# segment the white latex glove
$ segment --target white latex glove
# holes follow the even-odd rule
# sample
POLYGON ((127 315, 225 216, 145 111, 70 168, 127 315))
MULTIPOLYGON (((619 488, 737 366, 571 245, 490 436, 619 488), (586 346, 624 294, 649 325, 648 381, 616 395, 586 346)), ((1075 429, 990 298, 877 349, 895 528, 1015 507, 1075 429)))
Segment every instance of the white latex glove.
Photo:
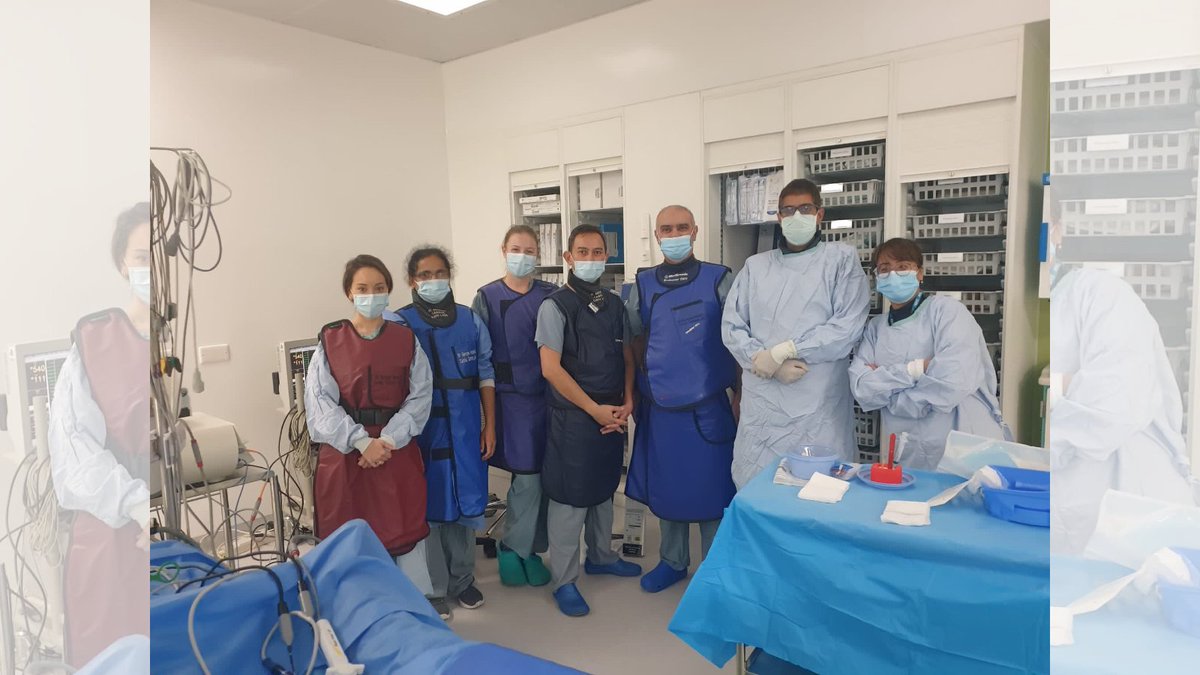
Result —
POLYGON ((803 377, 808 371, 806 363, 800 360, 794 359, 788 359, 779 369, 774 376, 778 381, 785 385, 794 383, 803 377))
POLYGON ((925 359, 917 359, 909 362, 907 365, 907 372, 914 380, 918 380, 925 375, 925 359))
POLYGON ((771 379, 780 368, 781 363, 776 361, 769 350, 761 350, 753 355, 751 373, 763 379, 771 379))
POLYGON ((787 340, 778 344, 771 348, 770 353, 776 362, 781 365, 788 359, 794 359, 797 354, 795 344, 791 340, 787 340))

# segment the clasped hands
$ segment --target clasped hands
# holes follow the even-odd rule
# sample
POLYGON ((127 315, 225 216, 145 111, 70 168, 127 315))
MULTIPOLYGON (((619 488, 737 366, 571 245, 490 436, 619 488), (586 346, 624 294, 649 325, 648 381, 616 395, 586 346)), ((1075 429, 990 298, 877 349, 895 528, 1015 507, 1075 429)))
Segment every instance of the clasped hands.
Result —
POLYGON ((597 404, 588 413, 599 426, 602 435, 624 431, 628 424, 633 407, 632 401, 627 401, 621 406, 603 405, 597 404))
POLYGON ((752 374, 763 379, 769 379, 773 378, 784 384, 791 384, 802 378, 808 371, 808 367, 805 362, 796 358, 796 349, 793 341, 784 341, 769 349, 762 349, 753 356, 751 370, 752 374))

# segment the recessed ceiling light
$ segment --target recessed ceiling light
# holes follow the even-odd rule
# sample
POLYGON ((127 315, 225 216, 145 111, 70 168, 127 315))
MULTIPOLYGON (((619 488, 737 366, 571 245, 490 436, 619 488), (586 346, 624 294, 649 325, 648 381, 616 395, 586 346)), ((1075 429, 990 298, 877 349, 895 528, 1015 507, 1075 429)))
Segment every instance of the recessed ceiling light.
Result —
POLYGON ((399 0, 400 2, 433 12, 444 16, 448 16, 473 6, 480 4, 487 0, 399 0))

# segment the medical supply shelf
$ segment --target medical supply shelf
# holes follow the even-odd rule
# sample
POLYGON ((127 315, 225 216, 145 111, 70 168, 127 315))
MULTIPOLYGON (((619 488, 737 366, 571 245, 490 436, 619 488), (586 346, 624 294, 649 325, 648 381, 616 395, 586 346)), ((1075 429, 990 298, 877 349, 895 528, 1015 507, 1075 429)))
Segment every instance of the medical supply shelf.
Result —
POLYGON ((883 180, 868 180, 866 181, 855 181, 838 184, 840 189, 826 194, 827 183, 822 185, 822 205, 826 210, 846 207, 865 206, 877 206, 882 204, 883 196, 883 180))
POLYGON ((1139 236, 1156 237, 1193 234, 1195 219, 1195 197, 1105 200, 1102 204, 1097 200, 1063 200, 1061 205, 1064 236, 1139 236))
POLYGON ((838 221, 831 221, 823 224, 821 232, 823 241, 830 242, 841 242, 853 246, 857 251, 861 262, 866 266, 870 265, 875 249, 884 241, 883 234, 884 218, 861 218, 838 221))
POLYGON ((562 226, 563 208, 561 184, 553 181, 531 185, 514 186, 511 197, 514 224, 530 226, 537 234, 539 249, 539 256, 535 272, 538 279, 551 280, 564 273, 564 265, 561 256, 564 245, 564 234, 562 226))
POLYGON ((1052 174, 1065 176, 1076 175, 1166 172, 1194 169, 1197 149, 1197 131, 1192 129, 1170 131, 1057 138, 1052 139, 1052 174))
POLYGON ((916 239, 1003 237, 1005 233, 1006 211, 998 211, 908 216, 908 224, 916 239))
POLYGON ((1189 411, 1191 326, 1194 301, 1194 269, 1200 137, 1200 70, 1170 70, 1053 83, 1051 94, 1051 181, 1059 199, 1059 214, 1064 238, 1059 255, 1066 262, 1106 269, 1124 278, 1142 300, 1157 326, 1181 391, 1188 421, 1200 411, 1189 411))
POLYGON ((811 149, 802 152, 804 164, 807 168, 806 175, 815 182, 822 183, 840 180, 850 180, 866 178, 883 178, 885 165, 884 159, 885 145, 882 141, 861 144, 811 149))
POLYGON ((959 254, 924 254, 925 276, 1001 276, 1003 272, 1004 252, 966 252, 959 254))
POLYGON ((990 174, 984 175, 942 179, 918 182, 911 185, 911 195, 914 202, 942 202, 956 200, 972 200, 1004 198, 1007 191, 1007 174, 990 174))

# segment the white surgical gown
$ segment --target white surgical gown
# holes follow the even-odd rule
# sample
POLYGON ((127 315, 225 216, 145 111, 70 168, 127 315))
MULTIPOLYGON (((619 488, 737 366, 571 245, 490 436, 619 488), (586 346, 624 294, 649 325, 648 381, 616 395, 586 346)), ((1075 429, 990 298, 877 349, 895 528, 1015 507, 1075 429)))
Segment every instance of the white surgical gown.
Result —
POLYGON ((92 396, 90 385, 78 349, 73 344, 57 380, 49 416, 47 437, 53 484, 61 509, 86 512, 116 530, 133 520, 143 527, 148 524, 150 493, 145 480, 133 477, 106 445, 107 427, 103 413, 92 396))
POLYGON ((732 473, 735 484, 741 488, 761 470, 800 444, 818 444, 837 449, 845 460, 853 458, 855 451, 853 408, 848 375, 849 354, 861 337, 869 310, 869 287, 855 248, 841 243, 819 243, 811 250, 785 255, 777 249, 751 256, 735 280, 723 312, 722 339, 743 370, 741 416, 735 443, 732 473), (795 342, 797 359, 807 362, 809 372, 798 381, 786 386, 775 379, 762 379, 749 372, 754 354, 787 340, 795 342))
POLYGON ((962 303, 949 297, 933 295, 924 298, 912 316, 889 326, 886 314, 873 318, 867 327, 850 367, 851 390, 864 411, 881 410, 882 440, 905 431, 909 434, 902 461, 905 466, 919 470, 935 470, 945 450, 946 437, 952 429, 980 436, 1008 440, 1009 435, 1000 415, 996 394, 997 376, 980 327, 962 303), (929 368, 921 378, 914 379, 906 367, 911 360, 932 358, 929 368))
POLYGON ((1171 502, 1193 505, 1194 499, 1182 429, 1182 401, 1155 318, 1125 281, 1105 272, 1080 268, 1060 279, 1051 292, 1051 374, 1070 381, 1050 411, 1048 433, 1051 456, 1051 550, 1055 553, 1080 553, 1096 526, 1100 503, 1109 488, 1171 502))

